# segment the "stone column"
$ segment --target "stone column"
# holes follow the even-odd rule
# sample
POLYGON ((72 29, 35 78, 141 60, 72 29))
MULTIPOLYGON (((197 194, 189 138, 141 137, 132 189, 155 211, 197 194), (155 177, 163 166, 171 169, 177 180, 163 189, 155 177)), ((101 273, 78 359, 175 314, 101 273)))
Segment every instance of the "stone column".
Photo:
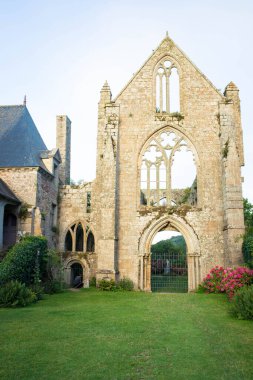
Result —
POLYGON ((98 147, 97 168, 96 189, 95 194, 99 194, 98 198, 93 201, 97 204, 96 216, 99 222, 98 228, 97 251, 98 255, 97 266, 97 280, 105 278, 115 279, 118 273, 118 175, 119 171, 118 166, 118 137, 119 115, 119 106, 111 102, 111 93, 107 81, 101 91, 101 96, 99 104, 98 135, 98 147))
POLYGON ((59 166, 59 178, 62 184, 70 184, 70 171, 71 149, 71 122, 69 118, 65 115, 59 115, 56 119, 56 145, 60 152, 62 162, 59 166))
POLYGON ((200 266, 199 259, 200 255, 196 253, 190 253, 187 255, 188 259, 188 292, 196 290, 201 280, 200 276, 201 276, 200 270, 200 266))

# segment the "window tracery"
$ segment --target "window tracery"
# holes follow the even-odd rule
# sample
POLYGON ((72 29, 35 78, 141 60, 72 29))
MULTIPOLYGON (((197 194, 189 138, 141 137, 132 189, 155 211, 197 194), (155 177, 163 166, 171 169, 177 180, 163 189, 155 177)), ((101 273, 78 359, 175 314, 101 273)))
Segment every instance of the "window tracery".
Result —
POLYGON ((95 241, 94 236, 89 226, 87 225, 85 229, 84 228, 82 222, 78 222, 73 224, 69 227, 65 237, 65 249, 66 251, 77 252, 95 252, 95 241))
POLYGON ((158 64, 157 69, 155 74, 156 100, 156 112, 162 112, 169 113, 180 112, 179 82, 179 77, 177 68, 174 63, 173 63, 166 58, 158 64))
POLYGON ((192 204, 196 202, 198 196, 192 194, 193 186, 196 193, 196 169, 194 153, 191 143, 184 138, 184 136, 168 127, 154 135, 152 139, 147 142, 142 152, 140 170, 140 184, 141 192, 140 201, 142 205, 155 206, 169 206, 184 203, 192 204))

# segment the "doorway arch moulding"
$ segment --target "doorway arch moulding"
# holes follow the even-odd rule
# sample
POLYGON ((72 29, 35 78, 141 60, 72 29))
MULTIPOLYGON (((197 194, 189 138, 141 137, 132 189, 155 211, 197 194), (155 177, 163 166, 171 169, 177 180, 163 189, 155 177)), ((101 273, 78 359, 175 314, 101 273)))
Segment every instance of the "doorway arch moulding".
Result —
POLYGON ((139 286, 140 290, 149 291, 151 290, 151 245, 154 237, 159 231, 168 229, 175 230, 182 234, 186 242, 187 250, 188 274, 188 291, 192 291, 196 289, 200 282, 201 276, 201 258, 199 240, 193 228, 181 217, 174 215, 167 215, 153 221, 145 227, 141 236, 139 244, 139 286))
POLYGON ((83 272, 83 286, 84 288, 88 288, 89 286, 89 274, 90 270, 88 262, 83 258, 80 259, 75 255, 66 260, 64 264, 64 278, 65 282, 69 285, 71 284, 71 266, 74 264, 79 264, 82 266, 83 272))

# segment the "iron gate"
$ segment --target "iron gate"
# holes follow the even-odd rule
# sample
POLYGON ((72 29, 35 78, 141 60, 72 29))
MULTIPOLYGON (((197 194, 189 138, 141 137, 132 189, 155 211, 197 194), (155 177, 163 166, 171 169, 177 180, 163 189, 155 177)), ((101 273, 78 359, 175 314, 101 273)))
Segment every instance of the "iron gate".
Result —
POLYGON ((174 253, 168 252, 166 253, 151 253, 151 288, 152 292, 158 292, 179 293, 188 291, 188 280, 187 257, 184 253, 174 253))

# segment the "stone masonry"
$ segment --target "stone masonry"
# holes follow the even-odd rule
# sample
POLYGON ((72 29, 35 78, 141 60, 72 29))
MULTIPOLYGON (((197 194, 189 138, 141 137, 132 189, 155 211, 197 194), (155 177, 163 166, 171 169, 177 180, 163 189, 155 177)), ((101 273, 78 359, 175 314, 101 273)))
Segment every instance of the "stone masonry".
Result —
MULTIPOLYGON (((244 233, 243 210, 240 167, 244 164, 243 153, 242 132, 240 118, 240 102, 237 87, 231 82, 226 88, 223 96, 168 36, 167 36, 115 99, 112 99, 110 88, 107 82, 103 85, 98 110, 97 162, 96 178, 93 183, 74 188, 64 186, 60 189, 59 238, 59 249, 66 252, 65 240, 68 227, 79 220, 83 226, 90 225, 95 237, 95 252, 96 263, 92 270, 92 275, 98 279, 107 278, 119 279, 125 276, 133 279, 136 289, 151 290, 150 250, 152 239, 156 233, 162 230, 177 230, 184 236, 187 246, 189 290, 195 289, 203 276, 215 265, 236 265, 242 261, 240 236, 244 233), (140 174, 141 156, 146 144, 161 132, 176 133, 187 142, 194 152, 197 176, 197 203, 193 205, 160 206, 140 203, 140 174), (170 113, 168 99, 165 111, 156 106, 156 75, 160 67, 164 67, 168 61, 176 68, 179 76, 180 100, 180 113, 170 113), (92 206, 87 214, 87 191, 91 194, 92 206)), ((83 258, 84 272, 90 268, 90 258, 83 258)), ((77 251, 71 254, 77 260, 77 251)), ((160 94, 160 103, 163 107, 160 94)))
MULTIPOLYGON (((170 38, 166 35, 158 47, 126 85, 117 97, 113 99, 107 81, 101 89, 98 111, 96 178, 93 182, 70 186, 70 164, 71 124, 67 116, 57 116, 57 149, 40 153, 44 167, 28 167, 20 168, 0 167, 0 176, 21 202, 29 204, 29 213, 27 219, 18 221, 20 229, 32 234, 46 234, 51 246, 56 246, 63 259, 66 283, 72 284, 75 276, 81 274, 85 286, 89 286, 90 279, 119 279, 127 277, 133 280, 136 289, 151 291, 151 246, 154 236, 160 231, 178 231, 183 235, 187 246, 188 278, 188 291, 194 290, 210 269, 216 265, 232 266, 242 263, 241 237, 244 232, 241 168, 244 163, 239 91, 233 82, 228 83, 223 96, 170 38), (196 177, 188 189, 172 188, 172 168, 175 156, 183 150, 191 151, 196 171, 196 177), (177 78, 178 87, 174 86, 172 78, 177 78), (178 103, 175 107, 175 99, 178 95, 178 103)), ((177 175, 185 176, 184 170, 177 175)))

